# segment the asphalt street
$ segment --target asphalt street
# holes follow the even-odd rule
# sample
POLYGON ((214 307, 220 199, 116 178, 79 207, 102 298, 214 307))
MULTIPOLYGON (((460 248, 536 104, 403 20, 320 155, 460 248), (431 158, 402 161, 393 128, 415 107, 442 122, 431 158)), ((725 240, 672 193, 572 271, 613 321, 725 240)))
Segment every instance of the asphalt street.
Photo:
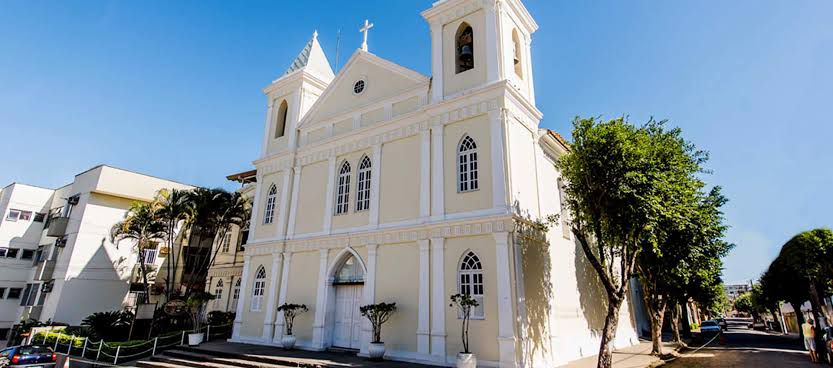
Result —
POLYGON ((691 349, 683 353, 679 358, 666 363, 665 367, 674 368, 701 368, 756 367, 823 367, 823 365, 811 363, 808 353, 804 351, 802 342, 795 336, 788 336, 746 329, 730 329, 724 333, 724 339, 718 339, 700 350, 694 351, 699 345, 693 343, 691 349))

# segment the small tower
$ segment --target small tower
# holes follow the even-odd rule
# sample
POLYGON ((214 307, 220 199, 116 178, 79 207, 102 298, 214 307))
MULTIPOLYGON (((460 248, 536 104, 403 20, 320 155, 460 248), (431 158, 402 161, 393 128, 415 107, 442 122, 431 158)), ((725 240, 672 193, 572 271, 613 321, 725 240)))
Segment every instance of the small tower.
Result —
POLYGON ((505 80, 525 97, 534 105, 534 88, 530 58, 531 35, 538 27, 520 0, 439 0, 421 14, 430 25, 432 41, 432 101, 437 102, 495 82, 505 80))
POLYGON ((297 144, 297 124, 334 78, 334 73, 317 39, 317 30, 310 40, 291 64, 284 74, 262 90, 267 97, 267 113, 264 131, 262 158, 285 150, 294 148, 297 144))

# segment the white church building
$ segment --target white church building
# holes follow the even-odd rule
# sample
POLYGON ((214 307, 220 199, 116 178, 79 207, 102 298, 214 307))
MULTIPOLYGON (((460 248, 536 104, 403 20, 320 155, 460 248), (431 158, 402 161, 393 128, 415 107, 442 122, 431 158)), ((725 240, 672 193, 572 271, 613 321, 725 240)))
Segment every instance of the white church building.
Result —
MULTIPOLYGON (((285 325, 276 307, 284 303, 306 304, 310 311, 296 318, 294 330, 300 348, 314 350, 334 348, 353 349, 364 355, 370 340, 370 326, 359 313, 359 305, 394 301, 399 309, 381 330, 389 359, 450 366, 461 349, 461 320, 456 309, 449 306, 449 296, 461 292, 470 294, 482 304, 474 311, 470 327, 470 348, 482 366, 554 367, 597 353, 606 310, 604 291, 561 218, 544 232, 530 231, 529 223, 562 212, 559 190, 560 175, 553 162, 570 148, 557 133, 538 127, 543 114, 537 109, 531 57, 532 36, 538 26, 520 0, 442 0, 420 13, 431 27, 431 76, 423 75, 367 51, 367 26, 363 44, 335 76, 315 34, 288 70, 264 89, 268 104, 260 157, 254 161, 257 173, 253 212, 245 254, 237 312, 231 341, 279 346, 285 325)), ((632 299, 623 308, 615 344, 618 348, 638 342, 633 311, 638 302, 632 299)))

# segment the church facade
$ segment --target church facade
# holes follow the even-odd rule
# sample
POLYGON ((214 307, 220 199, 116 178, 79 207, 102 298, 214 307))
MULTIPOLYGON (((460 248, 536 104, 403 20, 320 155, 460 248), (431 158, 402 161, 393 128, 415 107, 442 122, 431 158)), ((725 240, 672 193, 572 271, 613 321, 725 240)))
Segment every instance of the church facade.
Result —
MULTIPOLYGON (((232 341, 279 346, 285 323, 275 308, 284 303, 306 304, 310 311, 298 316, 293 327, 300 348, 314 350, 333 348, 353 349, 364 355, 371 337, 369 323, 358 313, 359 306, 380 302, 396 302, 397 311, 381 330, 389 359, 450 366, 462 348, 459 312, 448 305, 450 294, 469 293, 479 302, 470 325, 470 348, 482 366, 557 366, 582 357, 596 354, 606 309, 603 289, 572 238, 561 205, 556 158, 570 148, 557 133, 538 127, 543 114, 536 108, 531 59, 531 38, 538 26, 519 0, 443 0, 421 13, 430 26, 432 49, 432 78, 370 53, 365 42, 338 73, 334 74, 314 34, 287 72, 265 88, 267 111, 260 158, 256 159, 256 186, 232 341), (534 225, 552 215, 563 215, 544 228, 534 225)), ((624 346, 638 342, 631 305, 624 306, 615 345, 624 346)))

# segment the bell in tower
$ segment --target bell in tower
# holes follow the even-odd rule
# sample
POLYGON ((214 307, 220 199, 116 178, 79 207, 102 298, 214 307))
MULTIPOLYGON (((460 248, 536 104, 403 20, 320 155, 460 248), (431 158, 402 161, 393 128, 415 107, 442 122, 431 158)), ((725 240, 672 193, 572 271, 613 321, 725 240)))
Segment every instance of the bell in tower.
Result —
POLYGON ((474 40, 472 28, 467 23, 461 24, 457 34, 456 42, 457 50, 457 65, 456 72, 459 73, 474 68, 474 59, 473 46, 474 40))

